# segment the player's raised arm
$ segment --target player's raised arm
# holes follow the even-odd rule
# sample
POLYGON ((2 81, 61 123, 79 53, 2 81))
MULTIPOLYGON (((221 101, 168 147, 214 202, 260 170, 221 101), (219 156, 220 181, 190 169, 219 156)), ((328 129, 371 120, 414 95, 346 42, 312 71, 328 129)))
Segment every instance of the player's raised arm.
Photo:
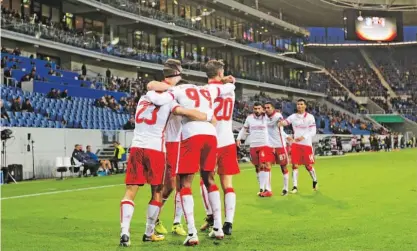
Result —
POLYGON ((150 91, 167 91, 172 86, 164 82, 154 81, 150 81, 147 85, 147 90, 150 91))
POLYGON ((156 93, 158 92, 152 91, 148 91, 146 95, 148 97, 149 101, 158 106, 161 106, 166 104, 174 100, 175 99, 174 95, 170 92, 156 93))
POLYGON ((224 83, 222 84, 230 83, 235 84, 236 80, 232 75, 228 75, 228 76, 223 77, 221 81, 224 83))

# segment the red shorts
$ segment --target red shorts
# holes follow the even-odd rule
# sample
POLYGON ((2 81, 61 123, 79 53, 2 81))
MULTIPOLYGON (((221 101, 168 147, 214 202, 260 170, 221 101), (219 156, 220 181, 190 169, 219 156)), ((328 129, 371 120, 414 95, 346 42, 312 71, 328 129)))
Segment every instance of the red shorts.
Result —
POLYGON ((284 166, 288 164, 288 157, 287 159, 288 153, 285 148, 281 147, 282 148, 274 148, 275 162, 275 163, 281 165, 279 166, 284 166))
POLYGON ((160 151, 135 147, 131 147, 127 167, 125 180, 125 184, 130 185, 142 185, 146 183, 152 185, 159 185, 163 183, 163 178, 165 170, 165 153, 160 151))
POLYGON ((165 178, 168 179, 172 178, 176 176, 176 171, 178 163, 179 151, 180 142, 167 142, 166 145, 166 162, 167 166, 165 172, 165 178))
POLYGON ((237 157, 237 148, 236 144, 230 144, 232 145, 225 146, 217 149, 217 173, 220 175, 234 175, 240 173, 239 164, 238 166, 237 157))
POLYGON ((216 164, 217 145, 217 141, 216 136, 208 135, 196 135, 182 141, 180 145, 179 164, 177 168, 177 174, 192 174, 196 173, 201 170, 203 171, 214 172, 216 164))
POLYGON ((258 165, 264 163, 268 163, 266 162, 272 163, 275 161, 275 157, 272 148, 265 146, 261 146, 263 147, 254 147, 250 148, 250 153, 251 161, 253 165, 258 165))
POLYGON ((314 164, 314 156, 312 146, 296 144, 294 142, 291 147, 291 153, 292 163, 296 165, 307 165, 314 164))

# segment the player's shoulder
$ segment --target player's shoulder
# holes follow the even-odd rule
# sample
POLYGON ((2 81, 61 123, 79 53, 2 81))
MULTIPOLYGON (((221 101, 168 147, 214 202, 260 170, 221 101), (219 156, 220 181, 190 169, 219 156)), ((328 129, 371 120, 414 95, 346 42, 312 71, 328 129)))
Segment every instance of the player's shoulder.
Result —
POLYGON ((198 88, 198 86, 194 84, 186 83, 188 84, 182 84, 174 87, 178 89, 176 90, 183 90, 189 88, 198 88))
POLYGON ((283 118, 283 117, 282 113, 278 112, 276 112, 273 116, 273 117, 278 118, 283 118))
POLYGON ((311 113, 306 113, 306 117, 309 119, 315 120, 315 119, 314 115, 310 114, 311 113))

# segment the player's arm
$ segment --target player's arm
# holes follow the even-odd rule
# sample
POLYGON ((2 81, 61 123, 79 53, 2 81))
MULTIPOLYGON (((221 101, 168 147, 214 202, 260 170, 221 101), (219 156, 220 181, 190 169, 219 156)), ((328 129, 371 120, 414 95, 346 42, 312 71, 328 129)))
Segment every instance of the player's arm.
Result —
POLYGON ((236 80, 232 75, 228 75, 228 76, 223 77, 221 81, 224 83, 222 84, 230 83, 235 84, 236 80))
POLYGON ((228 83, 223 85, 217 86, 209 85, 208 88, 210 95, 213 99, 215 99, 220 96, 223 95, 231 93, 233 93, 235 89, 235 85, 230 83, 228 83))
POLYGON ((248 118, 246 118, 244 125, 239 132, 239 133, 236 140, 236 144, 239 148, 241 144, 241 140, 246 133, 247 133, 247 128, 248 130, 249 126, 248 118))
POLYGON ((286 140, 287 142, 291 143, 293 140, 293 138, 284 131, 282 127, 279 127, 280 133, 281 131, 282 138, 286 140))
POLYGON ((174 115, 183 116, 184 116, 191 120, 196 121, 208 121, 212 122, 214 115, 213 117, 213 112, 211 109, 208 113, 204 113, 194 109, 188 109, 180 106, 178 103, 174 102, 173 102, 172 106, 174 107, 171 110, 174 115))
POLYGON ((155 81, 150 81, 147 85, 147 90, 150 91, 167 91, 167 90, 172 87, 168 84, 163 82, 155 81))
POLYGON ((148 91, 146 95, 150 101, 151 102, 155 105, 160 106, 167 104, 175 99, 175 95, 170 92, 156 93, 158 92, 152 91, 148 91))
POLYGON ((293 115, 290 115, 287 119, 281 120, 278 121, 278 126, 280 127, 284 127, 290 125, 292 123, 293 115))

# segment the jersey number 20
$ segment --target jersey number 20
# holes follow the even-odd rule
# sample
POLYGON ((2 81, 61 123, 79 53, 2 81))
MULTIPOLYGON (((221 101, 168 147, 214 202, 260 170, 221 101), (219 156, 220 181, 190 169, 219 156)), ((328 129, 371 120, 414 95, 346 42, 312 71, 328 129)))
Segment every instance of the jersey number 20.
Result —
POLYGON ((233 100, 230 98, 224 98, 226 99, 221 98, 217 98, 215 101, 215 103, 219 103, 219 105, 215 108, 214 113, 215 117, 217 121, 223 121, 221 120, 228 121, 231 119, 233 111, 233 100), (219 114, 221 111, 221 115, 219 114))

